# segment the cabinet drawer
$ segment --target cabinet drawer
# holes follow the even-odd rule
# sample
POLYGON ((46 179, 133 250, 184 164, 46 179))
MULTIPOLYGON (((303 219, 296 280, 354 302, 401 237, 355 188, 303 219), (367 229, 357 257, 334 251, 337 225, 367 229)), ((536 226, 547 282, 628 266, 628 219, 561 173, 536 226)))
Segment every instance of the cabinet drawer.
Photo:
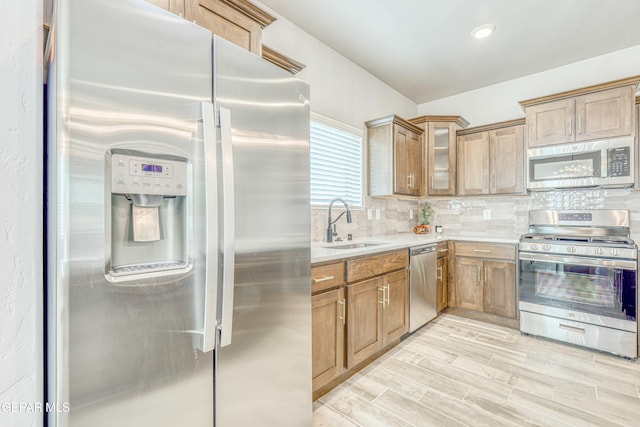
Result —
POLYGON ((311 268, 311 287, 312 293, 318 292, 338 286, 344 283, 344 262, 340 262, 338 263, 328 264, 311 268))
POLYGON ((347 282, 351 283, 356 281, 375 276, 388 272, 406 268, 409 263, 408 249, 398 251, 384 254, 370 256, 347 261, 347 282))
POLYGON ((515 260, 515 245, 509 244, 492 244, 472 242, 455 242, 455 255, 458 256, 475 257, 495 259, 515 260))

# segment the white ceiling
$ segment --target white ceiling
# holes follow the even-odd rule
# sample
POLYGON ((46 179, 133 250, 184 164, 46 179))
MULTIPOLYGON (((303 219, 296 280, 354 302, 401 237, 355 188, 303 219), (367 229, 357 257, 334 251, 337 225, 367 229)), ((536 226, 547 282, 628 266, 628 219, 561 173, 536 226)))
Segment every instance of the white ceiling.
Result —
POLYGON ((352 0, 261 0, 261 2, 377 77, 418 104, 479 88, 640 44, 640 0, 352 0), (469 36, 473 28, 488 23, 496 25, 496 32, 488 39, 478 40, 469 36))

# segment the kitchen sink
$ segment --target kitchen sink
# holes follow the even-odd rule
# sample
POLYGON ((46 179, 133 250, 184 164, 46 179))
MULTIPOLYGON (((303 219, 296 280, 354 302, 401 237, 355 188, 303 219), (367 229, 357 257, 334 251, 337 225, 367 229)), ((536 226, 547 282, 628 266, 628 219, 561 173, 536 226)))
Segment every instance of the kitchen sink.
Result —
POLYGON ((360 242, 361 243, 356 243, 340 245, 332 245, 324 246, 324 248, 333 249, 353 249, 364 248, 382 245, 382 243, 378 243, 360 242))

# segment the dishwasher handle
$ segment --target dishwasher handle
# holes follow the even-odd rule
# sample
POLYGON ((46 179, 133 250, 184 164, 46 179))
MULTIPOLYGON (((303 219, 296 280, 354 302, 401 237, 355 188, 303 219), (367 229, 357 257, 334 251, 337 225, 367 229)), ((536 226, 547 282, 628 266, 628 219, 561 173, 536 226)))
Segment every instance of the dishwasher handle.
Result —
POLYGON ((411 248, 410 254, 411 256, 415 256, 423 254, 437 251, 437 244, 433 244, 433 245, 424 246, 411 248))

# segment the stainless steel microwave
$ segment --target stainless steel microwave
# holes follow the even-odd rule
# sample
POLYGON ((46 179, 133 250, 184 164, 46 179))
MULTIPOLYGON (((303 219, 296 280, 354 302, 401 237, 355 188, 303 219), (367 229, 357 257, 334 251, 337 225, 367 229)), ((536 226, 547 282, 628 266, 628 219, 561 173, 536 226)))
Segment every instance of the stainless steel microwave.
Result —
POLYGON ((528 149, 527 154, 527 174, 528 178, 527 189, 533 191, 555 189, 589 187, 619 188, 633 186, 635 178, 635 154, 633 137, 625 137, 616 139, 592 141, 528 149))

